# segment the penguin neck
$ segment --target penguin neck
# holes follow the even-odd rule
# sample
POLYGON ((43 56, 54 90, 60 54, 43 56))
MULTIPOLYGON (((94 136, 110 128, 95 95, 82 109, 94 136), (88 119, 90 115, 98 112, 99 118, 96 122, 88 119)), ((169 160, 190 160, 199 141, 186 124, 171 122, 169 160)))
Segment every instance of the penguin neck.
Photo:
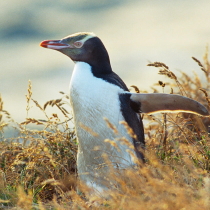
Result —
POLYGON ((105 47, 99 38, 95 37, 85 43, 85 51, 88 53, 87 58, 82 61, 88 63, 91 67, 91 68, 93 75, 97 77, 99 75, 100 78, 100 75, 104 75, 112 73, 112 70, 108 53, 105 47), (91 41, 91 46, 90 44, 91 41), (90 48, 91 50, 88 49, 90 48))
POLYGON ((91 65, 91 70, 94 76, 98 77, 102 77, 100 76, 108 74, 112 73, 112 70, 110 62, 108 62, 103 60, 99 61, 101 60, 97 60, 97 63, 89 63, 90 67, 91 65))

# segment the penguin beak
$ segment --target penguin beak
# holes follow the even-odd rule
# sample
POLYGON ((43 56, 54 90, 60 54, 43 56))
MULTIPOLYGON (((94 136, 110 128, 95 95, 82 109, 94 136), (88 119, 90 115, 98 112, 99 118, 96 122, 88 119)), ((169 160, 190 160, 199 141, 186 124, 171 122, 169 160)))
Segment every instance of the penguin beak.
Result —
POLYGON ((61 40, 44 40, 46 41, 42 41, 40 44, 41 48, 42 47, 51 49, 58 50, 66 48, 73 48, 71 45, 64 43, 63 44, 61 40))

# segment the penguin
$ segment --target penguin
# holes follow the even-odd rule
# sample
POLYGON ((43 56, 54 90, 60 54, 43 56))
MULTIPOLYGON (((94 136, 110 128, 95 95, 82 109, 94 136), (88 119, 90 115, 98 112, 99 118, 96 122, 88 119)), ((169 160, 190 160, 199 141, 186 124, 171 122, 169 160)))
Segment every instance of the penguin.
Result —
POLYGON ((72 76, 70 82, 70 100, 72 108, 76 134, 78 142, 77 165, 77 169, 80 180, 90 187, 100 193, 107 189, 110 189, 115 184, 106 178, 110 167, 120 171, 125 169, 132 168, 136 165, 136 160, 144 161, 144 157, 143 152, 145 144, 144 131, 142 120, 139 113, 174 112, 187 112, 202 115, 209 115, 207 109, 199 103, 189 98, 178 95, 155 93, 146 94, 136 93, 131 93, 123 81, 112 69, 108 53, 100 38, 93 33, 85 32, 80 32, 68 36, 59 40, 46 40, 41 42, 40 46, 46 48, 56 50, 68 56, 75 64, 72 76))

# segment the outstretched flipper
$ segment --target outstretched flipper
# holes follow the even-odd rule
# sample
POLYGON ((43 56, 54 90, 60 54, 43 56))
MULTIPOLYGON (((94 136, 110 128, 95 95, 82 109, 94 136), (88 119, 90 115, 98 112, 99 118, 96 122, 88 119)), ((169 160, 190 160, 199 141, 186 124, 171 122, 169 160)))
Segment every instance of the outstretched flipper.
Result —
POLYGON ((160 112, 184 112, 196 114, 205 116, 210 115, 208 111, 203 105, 196 101, 192 99, 179 95, 170 94, 156 93, 143 94, 139 93, 131 93, 131 98, 130 96, 131 103, 131 107, 137 112, 145 113, 150 114, 160 112))

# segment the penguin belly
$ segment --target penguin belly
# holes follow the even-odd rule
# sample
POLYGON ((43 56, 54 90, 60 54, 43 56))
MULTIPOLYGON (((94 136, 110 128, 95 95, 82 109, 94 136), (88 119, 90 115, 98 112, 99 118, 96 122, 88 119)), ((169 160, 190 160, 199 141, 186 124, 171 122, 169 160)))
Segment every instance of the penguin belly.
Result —
POLYGON ((133 145, 133 139, 132 139, 123 125, 118 122, 125 121, 120 108, 119 94, 126 93, 123 89, 100 78, 94 77, 91 71, 91 67, 89 64, 82 62, 77 62, 74 69, 70 84, 70 99, 73 110, 74 120, 78 142, 77 167, 80 179, 87 184, 95 187, 95 185, 102 186, 108 171, 109 167, 124 169, 134 165, 130 155, 126 150, 130 149, 134 154, 134 150, 125 145, 121 144, 116 138, 125 137, 133 145), (108 119, 110 123, 116 127, 118 131, 117 136, 107 125, 104 118, 108 119), (108 142, 104 142, 105 138, 115 142, 117 146, 113 146, 108 142), (107 167, 106 161, 104 158, 104 153, 112 165, 107 167), (88 128, 92 131, 89 132, 84 128, 88 128), (96 135, 93 135, 93 131, 96 135))

